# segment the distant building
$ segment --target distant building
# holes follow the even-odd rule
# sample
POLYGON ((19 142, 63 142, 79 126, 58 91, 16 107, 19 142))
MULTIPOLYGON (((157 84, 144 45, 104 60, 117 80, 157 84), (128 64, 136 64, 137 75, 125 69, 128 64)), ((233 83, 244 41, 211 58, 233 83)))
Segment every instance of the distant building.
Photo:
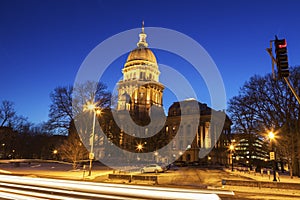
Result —
POLYGON ((230 137, 231 131, 231 122, 227 116, 226 116, 224 125, 222 130, 218 130, 221 126, 218 124, 212 124, 211 119, 212 111, 216 115, 221 114, 225 114, 220 111, 216 111, 212 109, 205 104, 198 102, 195 103, 196 100, 190 99, 182 102, 176 102, 171 105, 169 109, 166 125, 166 128, 169 127, 168 130, 174 134, 178 134, 177 131, 178 129, 182 130, 184 137, 175 141, 173 148, 177 149, 179 153, 184 152, 179 160, 187 162, 198 162, 214 164, 228 164, 227 155, 228 141, 230 137), (192 115, 200 116, 199 121, 195 123, 187 118, 187 120, 180 124, 182 127, 177 127, 180 121, 180 117, 182 114, 191 116, 190 119, 195 119, 192 115), (213 150, 202 159, 199 159, 199 151, 205 151, 211 149, 213 150), (200 113, 194 111, 198 109, 194 109, 189 105, 194 101, 193 106, 198 105, 200 113), (196 130, 194 137, 189 137, 189 135, 192 135, 191 130, 196 130), (218 137, 217 133, 221 133, 220 137, 218 137), (185 112, 184 114, 182 111, 183 109, 185 112), (192 126, 199 125, 196 127, 192 126))
POLYGON ((234 162, 236 165, 252 167, 254 166, 259 168, 267 166, 269 163, 269 152, 268 148, 266 144, 261 137, 257 136, 253 134, 242 134, 234 133, 233 135, 232 133, 232 138, 231 143, 234 145, 235 149, 233 153, 234 157, 234 162))

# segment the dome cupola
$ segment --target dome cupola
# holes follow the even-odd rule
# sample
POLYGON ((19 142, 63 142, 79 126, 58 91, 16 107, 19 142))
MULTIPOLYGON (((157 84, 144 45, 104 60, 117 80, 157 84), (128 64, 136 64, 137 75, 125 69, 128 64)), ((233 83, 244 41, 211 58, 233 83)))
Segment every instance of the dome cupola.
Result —
POLYGON ((158 68, 157 63, 156 57, 155 56, 151 49, 148 48, 148 44, 146 40, 147 35, 145 34, 144 27, 144 22, 142 22, 142 31, 139 35, 139 41, 137 44, 137 48, 136 48, 130 52, 127 58, 127 60, 124 66, 125 68, 128 67, 138 64, 145 65, 149 65, 158 68))

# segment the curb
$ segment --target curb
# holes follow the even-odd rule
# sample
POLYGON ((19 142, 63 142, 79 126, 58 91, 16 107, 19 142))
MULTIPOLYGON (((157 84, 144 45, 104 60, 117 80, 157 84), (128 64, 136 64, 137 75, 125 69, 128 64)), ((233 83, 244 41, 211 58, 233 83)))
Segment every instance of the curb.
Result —
POLYGON ((222 185, 239 186, 253 187, 264 188, 270 188, 285 189, 289 189, 300 190, 300 183, 292 183, 274 182, 256 181, 237 180, 226 179, 222 179, 222 185))

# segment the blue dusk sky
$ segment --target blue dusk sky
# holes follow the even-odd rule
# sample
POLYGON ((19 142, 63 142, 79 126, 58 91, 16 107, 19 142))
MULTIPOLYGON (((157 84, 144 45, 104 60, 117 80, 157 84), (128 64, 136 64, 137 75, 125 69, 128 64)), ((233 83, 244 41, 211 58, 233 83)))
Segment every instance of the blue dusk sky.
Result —
MULTIPOLYGON (((142 20, 144 20, 147 34, 147 27, 162 27, 178 31, 187 35, 202 45, 214 61, 219 70, 224 82, 227 100, 238 94, 239 88, 254 74, 264 75, 271 72, 271 61, 265 49, 269 46, 269 42, 276 34, 280 38, 286 38, 288 43, 289 61, 290 66, 296 66, 300 64, 300 16, 299 12, 300 1, 296 0, 279 1, 275 0, 229 0, 225 1, 207 0, 179 0, 46 0, 0 0, 0 64, 1 68, 0 79, 0 101, 5 100, 13 101, 18 114, 28 117, 29 121, 36 123, 47 121, 49 109, 51 103, 49 95, 55 87, 73 85, 77 72, 87 55, 99 44, 114 35, 127 30, 141 27, 142 20)), ((210 98, 207 89, 200 76, 196 76, 189 63, 185 60, 160 50, 153 49, 159 63, 163 63, 175 68, 189 80, 196 91, 199 101, 210 105, 210 98)), ((122 74, 121 70, 128 54, 121 55, 117 60, 110 65, 103 80, 111 91, 122 74)), ((164 104, 166 108, 176 99, 166 90, 164 97, 164 104)), ((149 47, 151 48, 151 35, 148 34, 149 47)), ((138 42, 138 31, 135 37, 138 42)), ((132 50, 137 45, 133 43, 132 50)), ((114 51, 113 46, 109 51, 114 51)))

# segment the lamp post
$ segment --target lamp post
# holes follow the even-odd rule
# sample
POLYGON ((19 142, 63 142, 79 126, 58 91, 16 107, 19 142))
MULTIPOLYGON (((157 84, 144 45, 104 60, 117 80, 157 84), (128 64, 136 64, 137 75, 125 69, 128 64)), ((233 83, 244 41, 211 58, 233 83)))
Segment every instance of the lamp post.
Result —
POLYGON ((233 156, 234 146, 232 143, 229 147, 231 156, 231 169, 232 173, 234 171, 233 160, 233 156))
POLYGON ((52 153, 53 153, 55 161, 56 160, 58 160, 57 156, 58 152, 57 148, 56 150, 55 148, 52 153))
POLYGON ((2 144, 3 149, 2 152, 3 150, 2 157, 3 158, 7 157, 6 156, 5 153, 5 145, 7 144, 3 143, 2 144))
POLYGON ((270 154, 270 160, 274 161, 273 162, 273 181, 277 182, 275 181, 277 181, 276 176, 276 166, 275 153, 273 145, 273 140, 275 139, 275 135, 272 131, 268 133, 268 136, 270 140, 271 151, 270 154))
POLYGON ((158 163, 158 152, 156 150, 154 153, 155 158, 155 162, 158 163))
POLYGON ((90 141, 91 145, 89 156, 89 171, 88 176, 91 176, 92 168, 92 162, 94 158, 94 143, 95 131, 96 115, 101 113, 101 110, 97 109, 98 108, 94 105, 96 104, 88 104, 87 107, 87 109, 93 111, 93 121, 91 137, 90 141))

